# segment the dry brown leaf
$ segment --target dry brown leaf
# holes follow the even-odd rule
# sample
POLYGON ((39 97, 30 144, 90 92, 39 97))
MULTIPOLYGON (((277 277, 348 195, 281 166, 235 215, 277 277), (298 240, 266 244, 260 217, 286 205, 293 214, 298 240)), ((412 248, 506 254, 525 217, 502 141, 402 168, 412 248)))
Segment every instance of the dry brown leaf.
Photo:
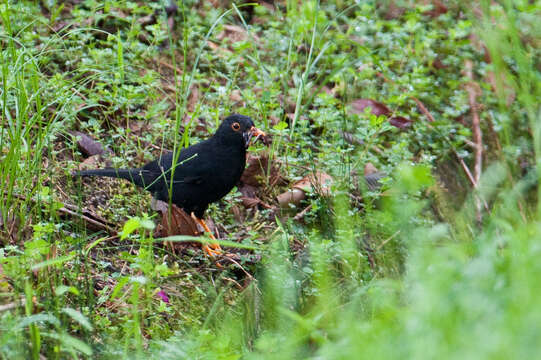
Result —
POLYGON ((154 14, 154 13, 144 16, 137 19, 137 22, 143 26, 151 25, 155 23, 156 23, 156 18, 154 14))
POLYGON ((329 196, 333 180, 331 176, 323 172, 317 171, 306 176, 302 179, 294 184, 291 189, 277 196, 277 200, 281 207, 286 207, 290 204, 298 205, 301 201, 305 199, 307 192, 315 192, 322 196, 329 196))
POLYGON ((350 112, 356 114, 364 113, 366 107, 370 107, 371 114, 378 116, 384 115, 386 116, 390 114, 391 112, 387 106, 380 102, 370 99, 358 99, 353 101, 350 105, 351 105, 350 112))
POLYGON ((396 5, 394 1, 390 1, 389 3, 388 1, 388 6, 384 13, 384 17, 387 21, 388 20, 396 19, 400 17, 405 13, 406 9, 406 8, 396 5))
POLYGON ((447 8, 443 3, 442 1, 438 0, 425 0, 426 4, 430 3, 434 6, 433 7, 432 9, 423 13, 424 15, 429 16, 434 18, 446 13, 447 13, 448 9, 447 8))
POLYGON ((412 121, 402 116, 395 116, 390 119, 389 120, 390 124, 400 129, 404 129, 409 127, 412 125, 412 121))
POLYGON ((240 90, 236 89, 232 91, 231 91, 230 95, 230 99, 233 103, 237 103, 242 101, 242 95, 240 90))
POLYGON ((282 208, 285 208, 290 204, 298 205, 300 202, 306 198, 306 194, 303 190, 296 188, 289 190, 277 196, 277 200, 279 204, 282 208))
POLYGON ((257 188, 254 186, 247 184, 243 183, 239 188, 239 191, 242 195, 241 200, 242 198, 243 205, 247 208, 251 208, 261 203, 261 200, 256 196, 257 188))
POLYGON ((183 235, 196 236, 201 234, 196 223, 191 216, 182 209, 173 204, 171 206, 171 211, 169 214, 168 202, 159 201, 153 202, 153 209, 161 212, 162 216, 161 223, 156 228, 154 236, 157 237, 164 237, 178 235, 183 235))
POLYGON ((364 145, 364 141, 361 139, 360 139, 351 133, 349 132, 339 131, 339 134, 342 135, 342 136, 346 142, 352 145, 364 145))
POLYGON ((224 30, 218 34, 216 38, 219 40, 227 39, 234 43, 247 40, 248 35, 244 28, 236 25, 225 24, 223 27, 224 30))
POLYGON ((70 133, 74 136, 78 137, 77 142, 78 147, 81 152, 87 157, 95 155, 103 154, 105 151, 104 147, 90 136, 84 133, 78 131, 74 131, 70 133))
MULTIPOLYGON (((248 155, 247 160, 247 165, 241 177, 241 182, 255 187, 259 186, 262 184, 261 180, 266 176, 269 163, 268 153, 263 153, 260 155, 248 155)), ((273 183, 276 178, 280 176, 278 167, 272 162, 271 167, 269 174, 269 183, 273 183)))
POLYGON ((280 121, 280 120, 277 116, 271 115, 269 115, 270 125, 273 126, 277 125, 280 121))
POLYGON ((191 89, 190 94, 188 100, 187 108, 189 112, 193 112, 194 111, 199 100, 200 95, 199 88, 196 84, 195 84, 191 86, 191 89))
POLYGON ((78 166, 79 170, 89 169, 94 168, 98 167, 97 166, 100 161, 100 156, 98 155, 93 155, 83 160, 78 166))
POLYGON ((323 172, 317 171, 316 170, 315 174, 310 174, 306 176, 302 179, 293 185, 293 188, 297 188, 306 192, 313 191, 323 196, 328 196, 330 193, 330 189, 332 185, 333 180, 331 176, 323 172))

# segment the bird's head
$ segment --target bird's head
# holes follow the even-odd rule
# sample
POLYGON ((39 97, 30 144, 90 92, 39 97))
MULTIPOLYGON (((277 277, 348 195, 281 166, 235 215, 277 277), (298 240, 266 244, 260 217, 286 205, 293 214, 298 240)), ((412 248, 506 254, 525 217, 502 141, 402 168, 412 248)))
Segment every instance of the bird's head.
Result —
POLYGON ((225 118, 215 134, 218 137, 222 140, 228 142, 242 142, 247 149, 253 137, 256 140, 261 137, 267 136, 264 132, 255 127, 253 120, 247 116, 237 114, 233 114, 225 118))

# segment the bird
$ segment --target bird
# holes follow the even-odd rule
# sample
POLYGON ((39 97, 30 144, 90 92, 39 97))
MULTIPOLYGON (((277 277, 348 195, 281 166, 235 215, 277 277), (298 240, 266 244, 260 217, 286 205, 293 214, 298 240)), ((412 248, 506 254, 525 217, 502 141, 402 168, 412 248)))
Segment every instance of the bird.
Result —
MULTIPOLYGON (((237 114, 232 114, 223 120, 214 134, 207 139, 176 152, 167 153, 139 168, 130 168, 126 169, 112 168, 85 170, 72 173, 73 177, 89 177, 94 176, 118 178, 124 179, 151 192, 155 199, 173 203, 178 207, 182 209, 199 223, 212 240, 216 239, 204 221, 203 216, 209 205, 219 200, 229 193, 238 182, 245 168, 247 150, 252 140, 265 139, 266 133, 255 127, 253 120, 248 116, 237 114)), ((203 249, 211 258, 222 253, 219 244, 214 243, 209 245, 203 244, 203 249)))

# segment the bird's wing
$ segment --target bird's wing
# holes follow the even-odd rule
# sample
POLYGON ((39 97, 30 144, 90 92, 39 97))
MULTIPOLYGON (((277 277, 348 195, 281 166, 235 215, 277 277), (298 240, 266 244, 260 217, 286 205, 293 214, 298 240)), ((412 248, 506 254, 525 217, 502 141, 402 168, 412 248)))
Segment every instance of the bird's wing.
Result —
POLYGON ((204 148, 206 141, 204 141, 181 150, 175 162, 172 152, 162 155, 157 161, 147 164, 144 169, 153 172, 158 177, 165 178, 168 183, 171 176, 171 172, 173 172, 173 184, 201 184, 212 170, 213 164, 206 159, 206 154, 204 148), (176 164, 173 171, 171 165, 174 161, 176 164))
POLYGON ((204 179, 203 176, 199 176, 196 175, 192 176, 185 176, 180 179, 177 179, 177 177, 175 175, 173 179, 173 184, 178 184, 182 183, 187 184, 200 184, 202 183, 204 179))

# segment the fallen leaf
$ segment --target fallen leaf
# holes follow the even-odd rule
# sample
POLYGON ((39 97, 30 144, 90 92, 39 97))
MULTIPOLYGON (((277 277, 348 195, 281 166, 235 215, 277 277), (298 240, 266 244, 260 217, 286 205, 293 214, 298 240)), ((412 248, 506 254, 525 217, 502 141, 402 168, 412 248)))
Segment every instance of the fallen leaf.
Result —
MULTIPOLYGON (((256 187, 262 185, 262 180, 267 174, 269 163, 268 153, 263 153, 259 156, 249 154, 247 160, 247 165, 240 179, 242 183, 250 185, 256 187)), ((271 167, 269 174, 269 183, 273 183, 276 177, 280 176, 278 167, 272 162, 271 167)))
POLYGON ((291 189, 277 196, 278 203, 284 208, 291 204, 297 205, 306 198, 306 192, 315 192, 322 196, 330 196, 330 190, 333 180, 331 176, 323 172, 317 171, 306 176, 302 179, 294 184, 291 189))
POLYGON ((279 117, 273 115, 269 115, 270 125, 273 126, 278 125, 276 124, 280 123, 280 118, 277 118, 279 117))
POLYGON ((261 200, 257 197, 256 192, 257 194, 257 188, 254 186, 247 184, 243 184, 239 187, 239 191, 242 195, 241 199, 243 204, 246 208, 251 208, 261 203, 261 200))
POLYGON ((242 96, 240 90, 236 89, 232 91, 230 95, 230 99, 233 103, 237 103, 242 101, 242 96))
POLYGON ((193 112, 196 108, 196 106, 199 101, 200 96, 199 87, 195 84, 193 85, 192 85, 190 89, 191 89, 188 100, 187 108, 190 113, 193 112))
POLYGON ((438 57, 432 62, 432 66, 436 69, 439 70, 444 69, 448 67, 448 65, 445 65, 440 57, 438 57))
POLYGON ((328 196, 330 193, 330 188, 332 184, 333 180, 331 176, 323 172, 317 171, 316 172, 308 175, 293 185, 293 188, 297 188, 306 192, 314 191, 323 196, 328 196))
POLYGON ((134 133, 138 134, 139 135, 145 130, 148 128, 146 123, 143 121, 130 121, 128 125, 129 129, 134 133))
POLYGON ((158 200, 152 203, 152 208, 157 211, 161 212, 162 216, 161 223, 156 228, 154 235, 156 237, 164 237, 178 235, 185 235, 196 236, 201 234, 196 223, 190 215, 189 215, 182 209, 171 203, 171 211, 169 215, 168 203, 158 200))
POLYGON ((384 115, 386 116, 390 114, 391 112, 387 106, 382 103, 376 101, 371 99, 358 99, 353 101, 350 105, 351 105, 351 113, 356 114, 364 113, 366 107, 371 107, 371 114, 378 116, 384 115))
POLYGON ((340 131, 339 130, 339 134, 343 137, 346 142, 352 145, 364 145, 364 141, 360 139, 354 135, 348 132, 340 131))
MULTIPOLYGON (((227 39, 234 43, 247 40, 248 36, 244 28, 236 25, 225 24, 223 27, 223 31, 218 34, 216 38, 219 40, 227 39)), ((255 39, 259 40, 256 36, 255 39)))
POLYGON ((156 23, 156 18, 154 13, 144 16, 137 19, 137 22, 143 26, 151 25, 155 23, 156 23))
POLYGON ((300 189, 295 188, 290 190, 289 190, 277 196, 277 200, 279 204, 282 208, 285 208, 290 204, 298 205, 300 202, 306 198, 306 192, 300 189))
POLYGON ((388 1, 388 6, 384 13, 384 18, 387 20, 391 20, 396 19, 400 17, 405 13, 406 9, 406 8, 397 6, 394 1, 390 1, 389 3, 388 1))
POLYGON ((97 166, 100 161, 100 156, 98 155, 93 155, 83 160, 78 166, 79 170, 89 169, 94 168, 98 167, 97 166))
POLYGON ((400 116, 394 116, 389 120, 390 124, 398 128, 403 129, 410 127, 412 125, 412 121, 404 117, 400 116))
POLYGON ((425 12, 423 14, 434 18, 446 13, 447 13, 448 10, 446 6, 439 0, 428 0, 430 1, 425 1, 425 3, 431 3, 433 7, 432 8, 432 9, 425 12))
POLYGON ((84 133, 78 131, 74 131, 70 133, 78 138, 77 144, 80 151, 87 157, 95 155, 103 154, 105 151, 104 147, 90 136, 84 133))

